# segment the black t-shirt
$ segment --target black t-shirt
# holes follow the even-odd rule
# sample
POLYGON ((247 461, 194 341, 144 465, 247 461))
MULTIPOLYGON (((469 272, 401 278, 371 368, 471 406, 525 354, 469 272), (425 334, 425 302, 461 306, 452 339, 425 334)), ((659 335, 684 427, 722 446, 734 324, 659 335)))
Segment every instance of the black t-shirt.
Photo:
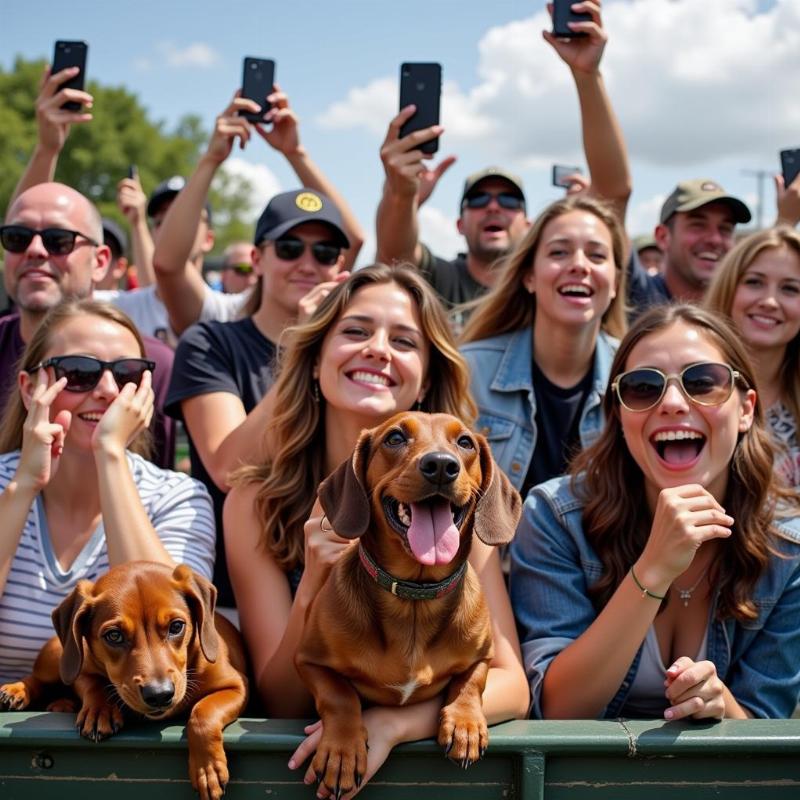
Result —
POLYGON ((536 403, 535 419, 537 432, 535 448, 521 492, 523 499, 531 487, 565 473, 570 459, 580 447, 579 427, 581 415, 586 399, 592 388, 594 380, 594 367, 573 387, 563 388, 554 384, 547 378, 534 361, 532 365, 532 378, 536 403))
MULTIPOLYGON (((227 392, 240 398, 248 415, 274 383, 274 369, 277 350, 273 342, 264 337, 250 318, 232 322, 209 321, 196 324, 184 333, 175 352, 175 362, 165 410, 172 417, 182 421, 181 402, 196 396, 218 392, 227 392)), ((219 605, 234 606, 235 602, 227 571, 222 530, 222 511, 225 495, 216 485, 204 467, 189 433, 189 441, 192 476, 203 482, 210 492, 214 505, 217 533, 217 549, 213 581, 219 592, 219 605)))

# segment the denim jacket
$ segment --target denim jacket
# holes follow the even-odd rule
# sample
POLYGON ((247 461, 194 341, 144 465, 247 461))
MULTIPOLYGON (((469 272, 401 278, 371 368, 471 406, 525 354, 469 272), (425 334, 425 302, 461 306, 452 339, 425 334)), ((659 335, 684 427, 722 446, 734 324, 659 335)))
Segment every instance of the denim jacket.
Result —
MULTIPOLYGON (((495 460, 507 475, 516 489, 520 490, 528 471, 535 448, 537 433, 536 404, 532 378, 533 342, 531 327, 527 327, 521 330, 466 344, 460 349, 471 370, 471 390, 479 409, 476 429, 488 439, 495 460)), ((597 338, 594 357, 594 385, 586 400, 579 422, 579 433, 582 449, 595 441, 603 428, 602 400, 606 387, 614 354, 618 345, 617 340, 601 331, 597 338)))
MULTIPOLYGON (((571 490, 569 477, 559 477, 533 488, 526 499, 521 522, 511 546, 510 594, 522 641, 523 658, 532 693, 531 717, 542 718, 541 694, 544 675, 552 660, 587 629, 598 615, 588 596, 588 587, 597 581, 603 571, 600 559, 585 537, 582 522, 582 503, 571 490)), ((769 564, 755 586, 752 598, 758 610, 758 619, 745 623, 730 619, 720 622, 714 616, 718 596, 713 599, 707 638, 707 660, 714 662, 718 675, 739 702, 758 718, 790 718, 800 694, 800 518, 777 519, 775 524, 781 534, 774 546, 784 557, 770 556, 769 564)), ((638 669, 642 650, 641 645, 624 679, 601 716, 609 718, 625 716, 625 702, 638 669)))

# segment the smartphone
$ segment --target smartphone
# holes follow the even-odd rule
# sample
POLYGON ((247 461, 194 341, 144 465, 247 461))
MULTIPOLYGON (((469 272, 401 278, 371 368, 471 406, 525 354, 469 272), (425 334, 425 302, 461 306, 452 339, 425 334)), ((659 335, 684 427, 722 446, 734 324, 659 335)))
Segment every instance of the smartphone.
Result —
MULTIPOLYGON (((61 84, 59 88, 70 88, 80 90, 84 90, 86 64, 88 49, 87 43, 82 41, 73 41, 57 40, 55 44, 51 70, 51 75, 69 67, 77 66, 81 69, 75 76, 61 84)), ((76 101, 68 101, 62 104, 61 108, 73 111, 78 111, 82 110, 82 105, 76 101)))
POLYGON ((582 174, 582 170, 580 167, 576 167, 556 164, 552 168, 552 185, 563 188, 569 188, 570 182, 566 179, 571 175, 577 173, 582 174))
POLYGON ((586 32, 575 32, 568 27, 567 23, 572 22, 576 22, 591 21, 591 15, 587 12, 576 13, 571 10, 571 6, 580 0, 553 0, 553 12, 552 16, 553 26, 552 32, 554 36, 561 38, 571 38, 587 36, 586 32))
POLYGON ((788 187, 800 173, 800 147, 793 149, 788 149, 780 151, 781 166, 784 180, 784 186, 788 187))
POLYGON ((138 179, 138 170, 135 164, 130 164, 128 168, 128 173, 127 175, 128 179, 138 179))
POLYGON ((243 63, 243 71, 241 96, 254 101, 260 105, 259 113, 241 111, 238 113, 249 121, 255 123, 262 122, 265 114, 270 108, 270 104, 265 98, 273 92, 275 68, 274 60, 252 57, 245 57, 243 63))
MULTIPOLYGON (((401 138, 413 132, 439 123, 441 87, 441 65, 437 63, 406 63, 401 64, 400 73, 400 109, 412 104, 416 105, 416 113, 401 126, 400 134, 401 138)), ((439 142, 437 137, 421 144, 419 149, 426 154, 437 153, 439 142)))

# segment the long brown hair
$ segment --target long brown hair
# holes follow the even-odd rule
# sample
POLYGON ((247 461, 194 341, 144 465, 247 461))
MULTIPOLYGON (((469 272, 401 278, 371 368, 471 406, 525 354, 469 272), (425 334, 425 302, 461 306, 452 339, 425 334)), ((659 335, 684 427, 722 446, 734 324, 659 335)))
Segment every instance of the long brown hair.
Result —
POLYGON ((533 326, 536 306, 535 297, 528 293, 523 283, 532 266, 546 226, 553 220, 572 211, 582 211, 592 214, 604 223, 611 236, 616 278, 615 284, 616 294, 602 317, 601 326, 611 336, 621 337, 627 328, 625 311, 626 283, 624 232, 617 217, 609 205, 589 197, 569 196, 550 205, 539 215, 523 238, 498 268, 499 274, 494 287, 481 298, 466 305, 474 310, 465 326, 461 339, 462 343, 475 341, 533 326))
MULTIPOLYGON (((53 336, 65 323, 74 318, 86 316, 95 316, 120 325, 132 333, 138 344, 140 357, 146 357, 145 347, 139 331, 128 316, 112 305, 90 299, 64 301, 52 308, 44 317, 34 332, 19 362, 17 370, 32 373, 42 361, 50 348, 53 336)), ((28 413, 23 402, 19 388, 15 387, 7 399, 0 422, 0 453, 5 453, 22 448, 23 427, 28 413)), ((127 448, 147 458, 151 449, 151 437, 148 431, 142 431, 127 448)))
MULTIPOLYGON (((715 271, 703 303, 704 307, 730 317, 735 295, 744 274, 758 256, 768 250, 785 248, 795 254, 800 264, 800 233, 787 226, 780 226, 755 233, 746 237, 728 252, 715 271)), ((796 420, 800 420, 800 332, 786 346, 780 373, 780 399, 796 420)))
MULTIPOLYGON (((577 455, 571 467, 573 489, 584 503, 583 522, 587 537, 605 567, 602 576, 589 590, 598 609, 604 606, 644 548, 653 520, 647 504, 639 501, 645 496, 644 476, 624 443, 618 403, 614 392, 609 389, 604 397, 605 427, 597 442, 577 455)), ((796 509, 796 500, 776 480, 773 474, 773 452, 769 437, 764 428, 762 408, 756 401, 753 425, 740 438, 731 461, 724 506, 735 521, 731 538, 727 541, 712 569, 712 577, 719 589, 718 618, 733 617, 740 621, 753 620, 758 614, 752 599, 753 588, 767 566, 776 536, 773 524, 778 500, 796 509)), ((683 304, 657 306, 641 316, 621 342, 611 367, 608 387, 624 371, 632 349, 641 340, 680 321, 700 330, 720 351, 731 368, 739 372, 739 391, 754 387, 754 374, 745 349, 732 327, 720 316, 696 306, 683 304)))
POLYGON ((469 390, 469 370, 455 344, 443 306, 427 282, 409 265, 376 264, 357 271, 339 285, 323 300, 313 316, 307 323, 287 329, 276 386, 276 410, 269 429, 271 452, 264 463, 242 467, 230 478, 233 485, 258 485, 255 508, 262 527, 261 540, 284 569, 289 570, 303 563, 303 526, 313 506, 319 484, 324 478, 325 439, 323 399, 315 400, 314 366, 318 361, 324 340, 361 287, 395 282, 412 297, 418 309, 423 333, 430 346, 428 372, 429 386, 421 405, 422 411, 450 413, 472 426, 477 410, 469 390))

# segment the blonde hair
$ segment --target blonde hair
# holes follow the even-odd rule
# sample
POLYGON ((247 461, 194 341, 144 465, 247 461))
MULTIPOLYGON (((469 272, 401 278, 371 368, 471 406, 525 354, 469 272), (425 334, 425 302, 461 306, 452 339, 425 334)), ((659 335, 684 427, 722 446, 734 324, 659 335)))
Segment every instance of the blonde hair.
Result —
POLYGON ((311 511, 319 484, 324 478, 325 440, 323 398, 316 401, 314 372, 325 338, 360 289, 366 286, 395 283, 412 297, 418 310, 423 334, 430 347, 428 374, 429 385, 421 405, 423 411, 448 413, 461 418, 468 426, 473 424, 477 410, 470 393, 468 368, 455 343, 442 305, 432 289, 413 267, 403 264, 392 266, 377 264, 356 271, 339 285, 323 300, 313 316, 307 323, 287 329, 276 387, 276 412, 268 428, 273 451, 265 462, 242 467, 230 478, 232 485, 257 485, 256 510, 262 527, 261 540, 284 569, 289 570, 303 563, 303 526, 311 511))
MULTIPOLYGON (((128 316, 112 305, 90 299, 64 301, 53 307, 44 317, 34 332, 20 359, 17 369, 30 374, 42 362, 50 347, 55 333, 68 321, 78 317, 95 316, 120 325, 132 333, 138 344, 140 357, 145 357, 146 353, 144 344, 138 329, 128 316)), ((0 453, 11 452, 22 448, 23 428, 28 412, 23 402, 19 388, 15 387, 9 395, 0 420, 0 453)), ((151 437, 149 431, 142 431, 127 449, 149 458, 151 447, 151 437)))
POLYGON ((616 281, 616 295, 602 316, 601 327, 612 336, 621 337, 627 329, 625 305, 626 291, 625 247, 624 231, 610 205, 589 197, 570 196, 551 204, 539 215, 523 238, 498 267, 499 273, 496 283, 487 294, 465 307, 473 310, 461 338, 463 344, 534 326, 536 298, 528 293, 523 283, 532 266, 546 226, 554 219, 574 211, 582 211, 592 214, 603 222, 611 235, 616 281))
MULTIPOLYGON (((704 299, 703 306, 730 318, 735 295, 744 274, 758 256, 769 250, 785 248, 796 255, 800 264, 800 233, 787 226, 780 226, 755 233, 743 239, 728 252, 716 269, 704 299)), ((800 423, 800 332, 786 346, 780 372, 780 398, 796 420, 800 423)))

